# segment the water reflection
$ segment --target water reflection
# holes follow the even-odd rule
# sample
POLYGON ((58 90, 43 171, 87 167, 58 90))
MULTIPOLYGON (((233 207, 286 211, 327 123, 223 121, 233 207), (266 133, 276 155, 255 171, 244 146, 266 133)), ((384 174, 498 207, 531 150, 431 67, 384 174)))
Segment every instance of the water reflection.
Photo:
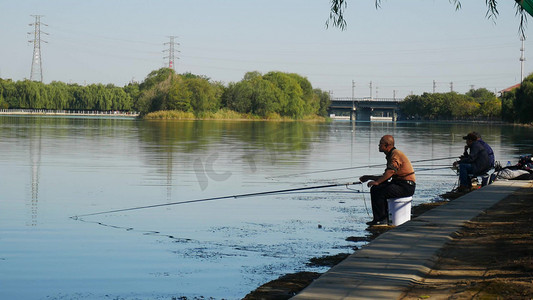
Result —
POLYGON ((41 162, 41 143, 42 139, 41 132, 41 127, 37 125, 28 131, 29 146, 31 174, 31 197, 26 204, 29 209, 29 220, 27 223, 28 226, 36 226, 38 222, 38 206, 40 166, 41 162))
MULTIPOLYGON (((305 263, 309 257, 344 252, 355 245, 346 241, 346 236, 365 236, 369 196, 342 188, 313 192, 276 195, 162 207, 87 217, 80 223, 69 216, 194 199, 277 190, 353 180, 363 174, 382 173, 385 160, 377 145, 382 134, 394 134, 399 146, 413 161, 461 155, 464 144, 463 135, 472 130, 480 131, 496 152, 497 160, 511 160, 532 150, 532 128, 485 124, 338 122, 327 124, 295 122, 166 121, 33 117, 0 117, 0 188, 3 192, 0 213, 0 283, 0 299, 82 298, 167 299, 180 296, 238 299, 259 285, 282 274, 307 269, 305 263)), ((434 200, 440 192, 448 191, 458 178, 445 170, 435 171, 449 160, 419 163, 415 168, 427 168, 431 172, 420 172, 414 201, 418 203, 434 200)))
MULTIPOLYGON (((141 152, 149 154, 144 157, 147 165, 155 166, 158 173, 166 174, 169 199, 171 197, 172 175, 178 168, 180 173, 187 172, 190 176, 180 181, 184 184, 190 184, 192 175, 202 191, 208 188, 209 182, 222 182, 227 180, 235 173, 221 166, 231 164, 241 166, 241 171, 247 173, 254 173, 258 171, 258 166, 267 163, 272 166, 279 164, 290 164, 294 163, 292 158, 304 156, 310 152, 313 143, 327 138, 329 128, 323 124, 294 122, 263 122, 259 121, 251 122, 219 121, 150 121, 143 123, 139 123, 140 141, 141 152)), ((179 182, 181 178, 173 178, 179 182)))
POLYGON ((209 145, 238 141, 264 151, 293 153, 297 151, 304 151, 309 149, 311 143, 316 138, 324 138, 328 130, 324 124, 295 122, 229 121, 208 121, 149 121, 139 124, 143 129, 140 137, 143 143, 150 147, 157 147, 153 150, 164 152, 178 152, 189 153, 206 149, 209 145))

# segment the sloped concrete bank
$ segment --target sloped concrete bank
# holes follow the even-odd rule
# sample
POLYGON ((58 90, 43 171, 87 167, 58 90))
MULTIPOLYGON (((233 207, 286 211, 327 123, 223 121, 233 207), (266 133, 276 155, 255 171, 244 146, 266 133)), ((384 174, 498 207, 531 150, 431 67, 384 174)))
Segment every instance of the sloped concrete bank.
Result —
POLYGON ((507 197, 519 189, 532 186, 532 181, 498 181, 493 184, 454 200, 444 205, 433 209, 410 221, 381 235, 366 246, 356 252, 321 276, 306 288, 291 299, 326 299, 330 300, 341 299, 399 299, 412 284, 421 280, 430 272, 438 257, 438 252, 448 242, 452 240, 452 236, 466 223, 507 197))

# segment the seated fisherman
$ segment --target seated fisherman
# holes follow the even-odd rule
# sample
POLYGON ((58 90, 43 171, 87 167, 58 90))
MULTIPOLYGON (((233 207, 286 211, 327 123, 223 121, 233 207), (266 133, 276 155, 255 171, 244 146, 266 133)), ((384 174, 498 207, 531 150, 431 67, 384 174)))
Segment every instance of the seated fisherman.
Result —
MULTIPOLYGON (((459 166, 459 179, 460 185, 458 189, 459 192, 463 192, 470 191, 471 185, 469 174, 476 176, 483 174, 492 168, 491 158, 490 158, 486 147, 484 146, 485 142, 480 141, 480 137, 478 133, 472 132, 462 138, 466 140, 465 150, 459 161, 454 162, 454 166, 459 166)), ((487 145, 488 148, 494 157, 491 147, 487 145)))

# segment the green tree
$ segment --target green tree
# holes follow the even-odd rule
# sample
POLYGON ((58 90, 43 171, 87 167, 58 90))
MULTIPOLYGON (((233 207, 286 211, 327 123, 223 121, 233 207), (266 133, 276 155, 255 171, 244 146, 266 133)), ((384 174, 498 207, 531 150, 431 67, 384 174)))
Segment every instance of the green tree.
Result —
POLYGON ((302 99, 304 103, 303 110, 303 114, 306 115, 316 114, 318 111, 320 106, 319 99, 313 92, 313 88, 311 84, 307 78, 303 77, 298 74, 294 73, 288 74, 297 81, 299 85, 302 90, 302 99))
POLYGON ((169 102, 169 93, 172 82, 172 78, 177 75, 173 73, 164 72, 166 69, 160 69, 161 73, 157 74, 156 71, 151 72, 147 78, 148 84, 145 85, 146 81, 140 84, 141 90, 138 103, 137 102, 138 108, 141 114, 145 114, 151 112, 171 109, 171 106, 169 102))
POLYGON ((70 106, 70 109, 77 110, 89 110, 91 109, 90 104, 90 96, 88 88, 86 87, 81 86, 77 85, 73 85, 74 86, 72 86, 74 98, 73 96, 73 101, 70 106))
POLYGON ((15 84, 16 83, 9 79, 7 80, 3 80, 2 83, 4 100, 7 104, 8 107, 13 108, 20 108, 19 103, 19 101, 17 91, 15 84))
POLYGON ((70 94, 68 85, 62 82, 54 81, 48 85, 48 93, 52 101, 48 109, 60 110, 68 108, 68 104, 70 101, 71 92, 70 94))
POLYGON ((148 74, 148 75, 142 83, 141 83, 139 88, 141 91, 150 89, 152 88, 159 83, 160 83, 168 79, 171 75, 175 75, 175 73, 173 69, 167 68, 160 68, 162 69, 155 70, 148 74))
POLYGON ((477 116, 479 113, 480 104, 475 101, 472 97, 452 92, 447 93, 425 93, 420 96, 414 95, 409 96, 400 104, 400 108, 403 115, 409 118, 421 118, 430 120, 443 119, 453 120, 458 119, 470 119, 477 116))
POLYGON ((168 94, 168 108, 174 110, 178 110, 186 112, 190 112, 193 110, 191 104, 191 93, 181 76, 173 76, 171 79, 168 94))
POLYGON ((403 101, 399 103, 400 110, 403 116, 407 118, 417 118, 424 117, 420 115, 420 110, 419 108, 422 102, 421 96, 417 95, 408 95, 403 101))
POLYGON ((514 103, 516 98, 516 91, 518 90, 517 88, 507 92, 506 92, 502 95, 501 100, 501 112, 502 120, 513 123, 515 122, 515 118, 516 114, 514 107, 514 103))
POLYGON ((39 85, 42 85, 42 83, 28 80, 20 81, 15 83, 16 91, 17 91, 18 105, 14 106, 16 108, 25 108, 23 109, 32 108, 43 108, 41 96, 41 90, 39 85))
POLYGON ((273 83, 260 77, 257 77, 251 80, 253 90, 252 99, 252 109, 250 112, 256 115, 266 117, 272 114, 277 113, 281 110, 280 105, 279 107, 278 97, 282 97, 281 92, 273 83))
POLYGON ((330 93, 320 90, 322 89, 315 89, 313 90, 315 95, 319 100, 319 107, 317 113, 320 116, 326 117, 328 116, 328 112, 327 110, 331 103, 330 93))
POLYGON ((521 123, 529 123, 533 122, 533 73, 523 80, 520 86, 516 91, 516 96, 513 105, 517 120, 521 123))
POLYGON ((297 80, 293 77, 288 74, 280 72, 269 72, 263 76, 263 78, 273 83, 281 92, 279 99, 279 104, 280 110, 278 113, 283 116, 288 116, 297 119, 303 117, 304 113, 305 113, 304 109, 305 103, 303 100, 303 91, 297 80))
POLYGON ((5 95, 4 94, 5 89, 4 85, 5 80, 4 80, 0 78, 0 109, 5 109, 9 108, 9 105, 5 99, 5 95))
POLYGON ((244 75, 243 80, 237 83, 231 83, 225 91, 223 98, 223 103, 230 109, 242 113, 249 113, 265 117, 273 113, 279 113, 280 109, 278 98, 281 92, 271 81, 265 80, 259 72, 249 72, 244 75))
POLYGON ((191 100, 190 102, 193 109, 196 114, 204 112, 214 112, 220 108, 220 99, 216 96, 220 94, 218 90, 217 92, 218 87, 210 84, 206 79, 200 78, 189 78, 185 80, 185 84, 187 88, 191 93, 191 100))
POLYGON ((140 87, 139 83, 133 82, 131 82, 123 88, 126 94, 130 97, 131 101, 131 109, 135 110, 139 110, 137 106, 137 104, 140 94, 140 87))
POLYGON ((421 107, 420 105, 421 112, 421 116, 422 116, 430 120, 438 119, 439 114, 442 110, 441 106, 443 101, 441 94, 436 94, 424 93, 421 97, 421 107))
POLYGON ((495 94, 487 89, 485 88, 480 88, 478 89, 472 89, 468 91, 465 95, 474 98, 477 102, 481 104, 485 102, 493 100, 497 98, 495 94))
POLYGON ((245 80, 235 83, 230 83, 223 96, 223 104, 228 108, 237 112, 244 113, 252 113, 252 101, 254 90, 253 86, 250 80, 245 80))
POLYGON ((245 73, 244 78, 243 76, 243 81, 247 81, 262 77, 262 74, 260 72, 256 71, 251 71, 253 72, 249 72, 245 73))
POLYGON ((482 103, 480 109, 480 116, 481 116, 490 120, 498 119, 501 117, 502 111, 502 102, 499 98, 495 98, 482 103))

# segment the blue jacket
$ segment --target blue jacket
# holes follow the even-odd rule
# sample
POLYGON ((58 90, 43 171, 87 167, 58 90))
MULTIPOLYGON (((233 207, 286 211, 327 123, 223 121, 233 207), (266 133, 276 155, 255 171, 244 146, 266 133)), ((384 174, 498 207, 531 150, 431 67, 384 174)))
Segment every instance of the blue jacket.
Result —
POLYGON ((478 141, 483 145, 489 157, 490 166, 491 168, 494 167, 495 160, 495 156, 493 151, 491 147, 484 141, 480 139, 478 141))
POLYGON ((472 165, 474 175, 482 174, 492 168, 489 156, 486 149, 483 144, 479 141, 475 141, 469 146, 470 154, 465 149, 465 152, 458 163, 467 163, 472 165))

